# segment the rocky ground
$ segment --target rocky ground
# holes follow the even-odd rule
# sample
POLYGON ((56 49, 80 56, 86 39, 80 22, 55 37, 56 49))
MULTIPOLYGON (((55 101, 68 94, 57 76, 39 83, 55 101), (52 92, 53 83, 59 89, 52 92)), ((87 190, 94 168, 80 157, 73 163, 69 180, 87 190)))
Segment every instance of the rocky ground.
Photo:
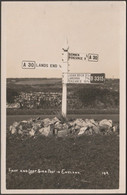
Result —
POLYGON ((119 132, 119 128, 118 124, 113 124, 112 120, 110 120, 104 119, 100 121, 96 121, 93 119, 86 119, 84 120, 80 118, 71 120, 67 120, 63 117, 59 118, 55 117, 52 119, 47 118, 43 119, 39 119, 41 118, 39 117, 37 118, 15 122, 9 127, 9 133, 12 135, 16 135, 22 139, 30 137, 34 137, 35 138, 39 136, 44 136, 48 137, 52 136, 61 137, 72 137, 86 135, 90 135, 99 134, 103 135, 118 134, 119 132))

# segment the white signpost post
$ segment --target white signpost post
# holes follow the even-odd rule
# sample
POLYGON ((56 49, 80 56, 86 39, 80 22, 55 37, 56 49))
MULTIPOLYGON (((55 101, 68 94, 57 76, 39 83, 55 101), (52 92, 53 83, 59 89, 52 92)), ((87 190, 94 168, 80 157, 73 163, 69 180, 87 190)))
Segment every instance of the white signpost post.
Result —
MULTIPOLYGON (((62 64, 63 62, 62 67, 62 75, 63 73, 62 77, 63 75, 68 73, 68 50, 69 48, 67 40, 65 40, 64 48, 62 48, 63 52, 62 53, 62 64)), ((67 114, 67 84, 66 82, 62 82, 62 114, 65 118, 67 114)))
POLYGON ((67 114, 67 84, 73 84, 71 83, 78 84, 93 84, 104 83, 105 79, 105 74, 103 73, 68 73, 68 60, 87 60, 91 62, 98 62, 99 56, 98 54, 89 53, 89 54, 70 53, 68 52, 69 48, 68 43, 66 38, 64 47, 62 49, 62 64, 50 63, 37 63, 34 61, 22 61, 22 68, 25 69, 30 69, 41 68, 45 69, 58 70, 58 69, 62 71, 62 114, 65 118, 67 114))

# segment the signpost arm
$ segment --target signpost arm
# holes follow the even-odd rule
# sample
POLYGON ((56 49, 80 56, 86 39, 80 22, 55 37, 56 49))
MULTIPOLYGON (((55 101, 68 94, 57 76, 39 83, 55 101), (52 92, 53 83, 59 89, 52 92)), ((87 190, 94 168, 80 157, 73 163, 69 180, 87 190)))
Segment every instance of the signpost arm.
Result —
MULTIPOLYGON (((62 60, 63 64, 62 62, 62 71, 63 77, 68 73, 68 50, 69 48, 68 43, 66 38, 65 43, 65 44, 63 48, 61 49, 63 50, 62 53, 62 58, 63 56, 62 60)), ((62 113, 63 117, 66 117, 67 113, 67 84, 68 83, 64 82, 64 79, 61 80, 63 80, 62 83, 62 113)))

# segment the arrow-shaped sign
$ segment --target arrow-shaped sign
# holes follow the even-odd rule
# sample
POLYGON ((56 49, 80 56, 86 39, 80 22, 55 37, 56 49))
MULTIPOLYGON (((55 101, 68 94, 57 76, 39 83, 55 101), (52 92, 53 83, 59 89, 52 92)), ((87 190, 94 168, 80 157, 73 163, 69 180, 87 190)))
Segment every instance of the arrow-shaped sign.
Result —
POLYGON ((99 56, 98 54, 94 54, 90 53, 89 54, 77 53, 68 53, 68 59, 77 60, 87 60, 93 62, 98 62, 99 56))
POLYGON ((63 73, 62 76, 62 81, 63 83, 67 83, 82 84, 91 84, 104 83, 105 81, 105 74, 103 73, 63 73))
POLYGON ((37 65, 36 63, 36 68, 41 68, 48 69, 57 70, 55 69, 60 69, 63 67, 59 64, 55 63, 38 63, 37 65))
POLYGON ((62 69, 62 65, 61 64, 53 63, 37 63, 34 61, 22 61, 22 68, 25 69, 33 69, 37 68, 48 69, 57 70, 58 69, 62 69))

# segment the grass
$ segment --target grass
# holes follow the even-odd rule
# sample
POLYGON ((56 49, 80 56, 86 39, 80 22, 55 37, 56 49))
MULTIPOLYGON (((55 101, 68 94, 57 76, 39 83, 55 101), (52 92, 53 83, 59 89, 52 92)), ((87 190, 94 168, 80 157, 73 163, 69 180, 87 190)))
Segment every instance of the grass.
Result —
POLYGON ((119 137, 116 135, 104 136, 98 135, 96 136, 83 136, 75 138, 74 137, 65 139, 52 137, 51 138, 39 137, 36 139, 31 138, 27 140, 19 140, 14 136, 7 136, 7 155, 6 159, 7 165, 7 189, 117 189, 119 186, 119 137), (52 174, 48 173, 33 173, 35 174, 22 173, 18 172, 22 169, 27 170, 29 169, 34 170, 38 169, 42 170, 46 170, 50 169, 56 172, 52 174), (57 173, 57 171, 61 171, 63 169, 70 171, 77 171, 81 174, 67 174, 57 173), (15 173, 9 173, 9 168, 19 170, 15 173), (103 172, 107 172, 109 174, 104 175, 103 172))
MULTIPOLYGON (((40 115, 44 114, 45 115, 53 115, 57 113, 57 112, 61 112, 61 108, 59 109, 53 108, 55 109, 18 109, 8 108, 7 111, 7 115, 30 115, 34 113, 36 115, 40 114, 40 115)), ((93 108, 95 109, 84 108, 86 109, 68 109, 67 112, 69 114, 79 114, 77 115, 86 114, 119 114, 119 110, 118 108, 112 109, 99 109, 93 108)))

